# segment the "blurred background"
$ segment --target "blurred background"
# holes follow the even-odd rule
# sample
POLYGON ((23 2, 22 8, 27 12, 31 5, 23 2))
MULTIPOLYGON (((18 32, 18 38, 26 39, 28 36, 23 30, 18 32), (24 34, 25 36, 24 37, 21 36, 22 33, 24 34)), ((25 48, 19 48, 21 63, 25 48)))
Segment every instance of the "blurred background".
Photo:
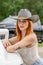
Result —
MULTIPOLYGON (((40 18, 38 22, 33 24, 33 28, 35 33, 36 33, 38 40, 39 43, 42 43, 43 42, 43 0, 0 0, 0 30, 1 28, 4 29, 2 28, 10 30, 9 31, 9 38, 10 38, 16 35, 16 31, 15 33, 16 27, 16 20, 13 19, 16 17, 17 17, 18 12, 21 8, 25 9, 23 8, 28 9, 30 10, 32 14, 37 14, 40 18), (13 17, 13 18, 12 19, 12 17, 13 17)), ((0 35, 0 38, 4 38, 4 35, 0 35)), ((42 44, 42 45, 43 45, 43 44, 42 44)))
POLYGON ((36 34, 37 35, 37 39, 38 39, 39 53, 41 57, 43 57, 43 0, 0 0, 0 39, 4 39, 5 36, 6 36, 6 38, 8 38, 8 36, 9 36, 9 38, 14 37, 16 35, 15 29, 16 30, 16 20, 14 20, 15 16, 17 18, 18 12, 20 9, 24 9, 25 8, 25 9, 29 9, 32 14, 35 14, 39 16, 39 20, 37 22, 33 24, 33 29, 34 29, 34 31, 36 34), (6 35, 9 34, 9 35, 6 35), (3 33, 5 33, 3 34, 3 33), (2 29, 2 30, 1 29, 2 29), (7 29, 7 30, 6 30, 7 29), (9 32, 8 31, 9 31, 9 32), (7 32, 8 32, 8 33, 7 32), (5 35, 4 35, 5 34, 5 35))

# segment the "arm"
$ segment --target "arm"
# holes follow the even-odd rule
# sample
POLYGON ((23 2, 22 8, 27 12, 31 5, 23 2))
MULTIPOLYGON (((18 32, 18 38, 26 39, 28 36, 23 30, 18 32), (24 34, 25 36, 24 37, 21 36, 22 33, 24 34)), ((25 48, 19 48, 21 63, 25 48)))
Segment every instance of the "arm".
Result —
POLYGON ((14 44, 14 49, 15 47, 19 48, 28 47, 26 46, 35 45, 33 44, 37 43, 37 39, 36 35, 32 33, 32 34, 29 35, 25 37, 25 38, 18 42, 19 43, 14 44))
POLYGON ((3 40, 3 44, 6 49, 7 47, 12 45, 16 43, 17 43, 17 37, 11 37, 13 38, 3 40))
POLYGON ((31 34, 27 36, 23 39, 17 43, 11 46, 7 47, 7 51, 9 52, 13 52, 17 49, 25 47, 36 43, 37 42, 37 38, 36 38, 35 34, 31 34))
POLYGON ((17 37, 16 35, 15 37, 13 37, 7 40, 12 44, 14 44, 18 42, 17 37))

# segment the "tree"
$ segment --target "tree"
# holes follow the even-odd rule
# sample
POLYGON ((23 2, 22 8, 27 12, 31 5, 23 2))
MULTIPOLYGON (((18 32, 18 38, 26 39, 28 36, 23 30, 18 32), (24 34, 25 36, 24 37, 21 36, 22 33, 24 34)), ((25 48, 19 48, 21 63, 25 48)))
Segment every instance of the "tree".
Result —
POLYGON ((0 0, 0 20, 3 20, 4 18, 9 16, 10 15, 17 15, 19 10, 22 8, 26 8, 30 10, 32 13, 33 14, 38 14, 40 17, 41 22, 43 25, 43 0, 0 0))

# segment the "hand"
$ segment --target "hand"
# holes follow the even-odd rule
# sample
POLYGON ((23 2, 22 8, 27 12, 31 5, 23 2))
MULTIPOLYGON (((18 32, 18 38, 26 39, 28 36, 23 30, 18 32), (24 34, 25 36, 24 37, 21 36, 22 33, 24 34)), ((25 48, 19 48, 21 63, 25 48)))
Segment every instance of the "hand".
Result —
POLYGON ((5 48, 6 48, 12 44, 7 40, 3 40, 3 44, 5 48))
POLYGON ((7 52, 11 52, 10 53, 14 52, 14 45, 10 45, 12 46, 9 46, 6 48, 7 52))

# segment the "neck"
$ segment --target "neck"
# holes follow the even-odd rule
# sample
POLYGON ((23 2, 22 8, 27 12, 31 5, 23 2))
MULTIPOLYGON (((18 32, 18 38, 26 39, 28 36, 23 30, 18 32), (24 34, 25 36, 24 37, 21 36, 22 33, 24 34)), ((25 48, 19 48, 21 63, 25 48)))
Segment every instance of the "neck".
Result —
POLYGON ((22 38, 26 37, 25 36, 26 30, 23 30, 22 33, 22 38))

